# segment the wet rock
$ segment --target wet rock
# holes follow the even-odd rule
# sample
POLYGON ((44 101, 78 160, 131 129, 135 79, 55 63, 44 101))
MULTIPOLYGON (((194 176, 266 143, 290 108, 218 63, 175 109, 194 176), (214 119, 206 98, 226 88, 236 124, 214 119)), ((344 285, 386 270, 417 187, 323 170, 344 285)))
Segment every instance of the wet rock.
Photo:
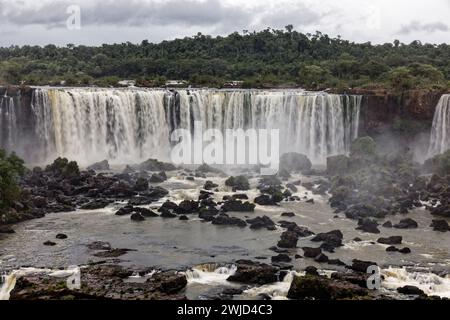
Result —
POLYGON ((329 257, 322 253, 318 255, 315 259, 316 262, 321 263, 325 263, 329 262, 329 257))
POLYGON ((398 292, 402 294, 409 295, 424 295, 424 291, 414 286, 407 285, 407 286, 402 287, 397 289, 398 292))
POLYGON ((212 224, 217 225, 225 225, 242 227, 246 227, 248 225, 247 224, 244 220, 234 217, 230 217, 229 215, 222 213, 217 216, 212 220, 212 224))
POLYGON ((132 209, 134 210, 134 211, 140 214, 145 218, 149 218, 158 217, 160 216, 151 210, 146 208, 141 208, 137 207, 132 209))
POLYGON ((104 258, 116 258, 122 256, 131 251, 135 251, 134 250, 128 249, 110 249, 106 251, 100 251, 94 254, 95 257, 104 258))
POLYGON ((118 216, 123 216, 132 214, 134 210, 134 207, 132 206, 126 206, 121 208, 114 214, 118 216))
POLYGON ((295 217, 295 213, 291 212, 284 212, 286 213, 282 213, 281 216, 284 217, 295 217))
POLYGON ((252 229, 260 229, 265 228, 270 231, 272 231, 276 229, 275 224, 269 217, 265 216, 261 217, 257 217, 253 219, 249 219, 245 221, 250 225, 251 230, 252 229))
POLYGON ((346 266, 346 264, 342 261, 339 259, 330 259, 328 262, 329 265, 340 266, 346 266))
POLYGON ((281 248, 296 248, 299 236, 298 235, 298 234, 292 231, 286 231, 281 234, 281 238, 277 245, 281 248))
POLYGON ((409 254, 411 253, 411 249, 406 247, 399 250, 399 252, 403 254, 409 254))
POLYGON ((394 225, 394 228, 399 229, 413 229, 418 228, 418 223, 414 220, 409 218, 401 220, 399 224, 394 225))
POLYGON ((0 234, 12 234, 16 232, 9 226, 0 226, 0 234))
POLYGON ((336 248, 343 246, 342 242, 343 238, 343 233, 339 230, 335 230, 325 233, 321 233, 317 234, 314 238, 311 239, 311 241, 316 242, 323 242, 322 246, 321 247, 325 250, 329 252, 333 252, 336 248))
POLYGON ((167 180, 168 179, 166 174, 163 170, 162 172, 153 174, 152 175, 149 180, 150 183, 161 183, 167 180))
POLYGON ((101 241, 96 241, 87 245, 88 249, 96 251, 101 250, 110 250, 111 248, 111 247, 110 243, 101 241))
POLYGON ((273 256, 271 259, 271 261, 274 263, 278 263, 282 262, 287 263, 292 261, 292 259, 286 254, 280 254, 276 256, 273 256))
POLYGON ((399 250, 398 248, 394 246, 389 246, 391 247, 386 248, 386 252, 398 252, 399 250))
POLYGON ((211 190, 215 189, 219 187, 219 185, 214 183, 211 181, 206 181, 206 182, 203 188, 206 190, 211 190))
POLYGON ((45 197, 39 196, 34 196, 32 200, 34 206, 38 208, 43 208, 47 207, 47 199, 45 197))
POLYGON ((239 176, 235 177, 231 177, 226 180, 225 183, 226 186, 231 187, 236 191, 246 191, 250 189, 250 185, 247 177, 243 176, 239 176))
POLYGON ((56 239, 63 240, 68 238, 68 236, 64 234, 57 234, 56 237, 56 239))
POLYGON ((154 276, 147 280, 147 283, 151 284, 160 291, 169 294, 177 293, 178 292, 185 288, 187 284, 187 280, 185 275, 180 273, 174 272, 168 271, 170 272, 158 273, 154 275, 154 276))
POLYGON ((402 243, 403 238, 400 236, 394 236, 390 237, 384 238, 379 238, 377 241, 378 243, 388 245, 397 245, 402 243))
POLYGON ((199 205, 197 201, 189 200, 183 200, 178 206, 174 208, 174 211, 178 214, 184 215, 189 214, 197 213, 199 209, 199 205))
POLYGON ((433 220, 431 226, 429 227, 432 227, 434 231, 443 232, 445 232, 450 231, 450 227, 447 221, 445 220, 433 220))
POLYGON ((308 158, 308 157, 302 154, 296 153, 286 153, 281 156, 280 161, 280 168, 287 171, 292 172, 297 172, 308 171, 311 169, 312 165, 311 161, 308 158))
POLYGON ((110 170, 110 166, 108 161, 106 160, 102 160, 104 161, 97 162, 87 167, 87 170, 102 171, 106 171, 110 170))
POLYGON ((281 200, 277 202, 274 200, 272 196, 268 195, 261 195, 257 197, 254 200, 255 203, 262 206, 274 206, 278 204, 281 200))
POLYGON ((137 179, 134 186, 134 190, 140 192, 147 191, 149 188, 149 183, 147 179, 141 177, 137 179))
POLYGON ((352 262, 352 266, 351 264, 350 269, 354 270, 354 271, 363 273, 367 273, 368 268, 372 266, 377 266, 377 264, 376 262, 357 260, 359 259, 355 259, 352 262))
POLYGON ((348 273, 334 272, 336 273, 332 273, 331 278, 332 279, 344 281, 360 286, 362 288, 367 288, 367 286, 368 280, 371 275, 369 274, 349 272, 348 273))
POLYGON ((177 215, 173 213, 169 210, 165 208, 161 208, 157 211, 161 212, 161 213, 160 217, 163 218, 169 218, 167 219, 176 218, 177 216, 177 215))
POLYGON ((130 218, 133 221, 140 222, 145 220, 145 218, 139 213, 133 213, 130 218))
POLYGON ((219 212, 215 207, 201 207, 199 211, 199 218, 209 222, 213 221, 216 215, 220 213, 219 212))
POLYGON ((278 281, 277 272, 278 272, 278 268, 266 264, 244 260, 239 260, 241 261, 237 261, 237 269, 234 275, 232 275, 226 280, 233 282, 237 282, 247 284, 263 285, 276 282, 278 281))
POLYGON ((286 229, 289 231, 295 232, 298 236, 299 237, 303 238, 308 237, 315 234, 307 228, 302 226, 298 226, 295 222, 281 221, 280 220, 279 224, 281 227, 286 229))
POLYGON ((316 267, 312 266, 307 266, 305 270, 305 274, 311 276, 319 276, 318 269, 316 267))
POLYGON ((357 230, 361 230, 361 231, 369 233, 378 234, 380 233, 380 229, 379 231, 378 226, 379 225, 375 220, 367 218, 364 218, 359 220, 357 230))
POLYGON ((110 200, 104 199, 98 199, 88 202, 88 203, 81 206, 80 209, 87 210, 93 210, 102 209, 109 205, 111 202, 110 200))
POLYGON ((314 199, 308 199, 306 202, 306 203, 313 204, 315 203, 314 199))
POLYGON ((340 281, 323 277, 306 275, 308 276, 301 277, 295 276, 288 293, 287 297, 291 299, 302 300, 308 299, 321 300, 331 300, 350 299, 354 299, 367 296, 369 292, 359 286, 346 281, 340 281))
POLYGON ((248 202, 243 202, 239 200, 227 200, 222 206, 222 210, 225 212, 253 212, 255 208, 255 205, 248 202))
POLYGON ((307 258, 315 258, 322 254, 322 250, 321 248, 303 247, 302 246, 302 250, 304 251, 304 256, 307 258))
POLYGON ((390 221, 388 221, 386 222, 382 225, 384 228, 392 228, 393 226, 392 222, 390 221))
POLYGON ((179 220, 182 221, 187 221, 190 219, 185 215, 183 215, 179 217, 179 220))
POLYGON ((56 243, 51 241, 47 241, 43 243, 45 246, 56 246, 56 243))
POLYGON ((161 162, 155 159, 150 159, 138 165, 138 170, 149 171, 157 172, 166 171, 172 171, 176 170, 176 168, 173 164, 161 162))

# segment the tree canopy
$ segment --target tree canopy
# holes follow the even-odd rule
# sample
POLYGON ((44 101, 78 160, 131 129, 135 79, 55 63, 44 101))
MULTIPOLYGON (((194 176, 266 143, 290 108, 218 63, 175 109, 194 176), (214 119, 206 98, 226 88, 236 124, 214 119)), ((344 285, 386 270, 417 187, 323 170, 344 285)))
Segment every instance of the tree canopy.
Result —
POLYGON ((292 25, 288 25, 285 30, 266 29, 259 32, 236 32, 224 37, 213 37, 199 33, 194 36, 155 44, 145 40, 139 44, 127 43, 93 46, 67 44, 64 48, 53 45, 41 46, 14 46, 0 49, 0 83, 38 85, 56 85, 64 81, 66 85, 94 85, 103 86, 116 85, 119 79, 135 79, 139 85, 156 86, 163 84, 166 79, 184 79, 195 85, 221 86, 225 81, 242 80, 247 87, 294 85, 313 89, 358 87, 363 88, 389 88, 400 90, 415 88, 449 89, 450 71, 450 44, 424 44, 418 41, 403 45, 399 40, 379 45, 352 42, 317 32, 313 34, 305 34, 295 31, 292 25))

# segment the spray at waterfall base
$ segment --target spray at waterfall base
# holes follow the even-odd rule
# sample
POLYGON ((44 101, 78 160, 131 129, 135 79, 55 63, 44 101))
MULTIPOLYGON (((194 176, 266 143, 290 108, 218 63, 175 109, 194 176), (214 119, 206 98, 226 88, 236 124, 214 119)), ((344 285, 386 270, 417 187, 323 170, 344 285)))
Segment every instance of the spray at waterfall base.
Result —
POLYGON ((204 164, 213 165, 248 165, 261 166, 260 171, 262 175, 272 175, 277 173, 279 168, 280 146, 279 129, 249 129, 245 131, 241 129, 234 130, 230 129, 225 130, 225 136, 219 129, 211 129, 203 130, 203 125, 201 121, 196 121, 194 125, 193 139, 191 132, 185 129, 177 129, 171 135, 171 142, 178 142, 171 151, 171 160, 174 164, 181 165, 200 165, 204 164))

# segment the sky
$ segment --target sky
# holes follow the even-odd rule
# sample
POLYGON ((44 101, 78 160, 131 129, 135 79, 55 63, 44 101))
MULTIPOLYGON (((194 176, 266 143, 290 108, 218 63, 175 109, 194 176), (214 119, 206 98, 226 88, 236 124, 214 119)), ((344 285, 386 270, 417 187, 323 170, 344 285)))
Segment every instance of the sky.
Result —
POLYGON ((418 39, 424 43, 450 43, 450 0, 268 0, 98 0, 0 0, 0 46, 20 45, 73 44, 96 45, 126 42, 139 43, 145 39, 151 42, 158 42, 195 35, 199 32, 212 35, 226 35, 233 32, 258 31, 267 28, 282 28, 291 23, 298 32, 313 33, 320 31, 334 37, 339 35, 344 39, 359 42, 385 43, 397 39, 406 44, 418 39))

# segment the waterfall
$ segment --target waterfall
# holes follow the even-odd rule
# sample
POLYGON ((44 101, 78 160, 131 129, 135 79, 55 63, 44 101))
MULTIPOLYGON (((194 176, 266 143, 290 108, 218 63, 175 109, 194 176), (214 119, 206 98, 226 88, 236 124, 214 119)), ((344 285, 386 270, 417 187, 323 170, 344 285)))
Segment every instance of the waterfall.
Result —
POLYGON ((176 90, 127 88, 121 89, 79 88, 34 88, 30 102, 30 114, 27 127, 29 133, 28 142, 24 142, 16 126, 23 120, 18 119, 11 99, 1 98, 1 145, 16 151, 27 160, 37 163, 49 162, 59 155, 79 161, 83 165, 106 159, 120 164, 133 163, 150 158, 167 160, 172 146, 169 139, 172 131, 179 128, 193 130, 195 121, 202 121, 204 129, 214 128, 223 131, 227 129, 280 129, 281 152, 297 152, 305 154, 315 163, 324 163, 327 156, 348 153, 351 142, 358 134, 361 96, 341 95, 299 90, 218 90, 214 89, 176 90))
POLYGON ((431 133, 430 145, 428 154, 430 158, 431 157, 445 152, 450 149, 450 94, 446 94, 441 97, 436 109, 433 122, 431 133))

